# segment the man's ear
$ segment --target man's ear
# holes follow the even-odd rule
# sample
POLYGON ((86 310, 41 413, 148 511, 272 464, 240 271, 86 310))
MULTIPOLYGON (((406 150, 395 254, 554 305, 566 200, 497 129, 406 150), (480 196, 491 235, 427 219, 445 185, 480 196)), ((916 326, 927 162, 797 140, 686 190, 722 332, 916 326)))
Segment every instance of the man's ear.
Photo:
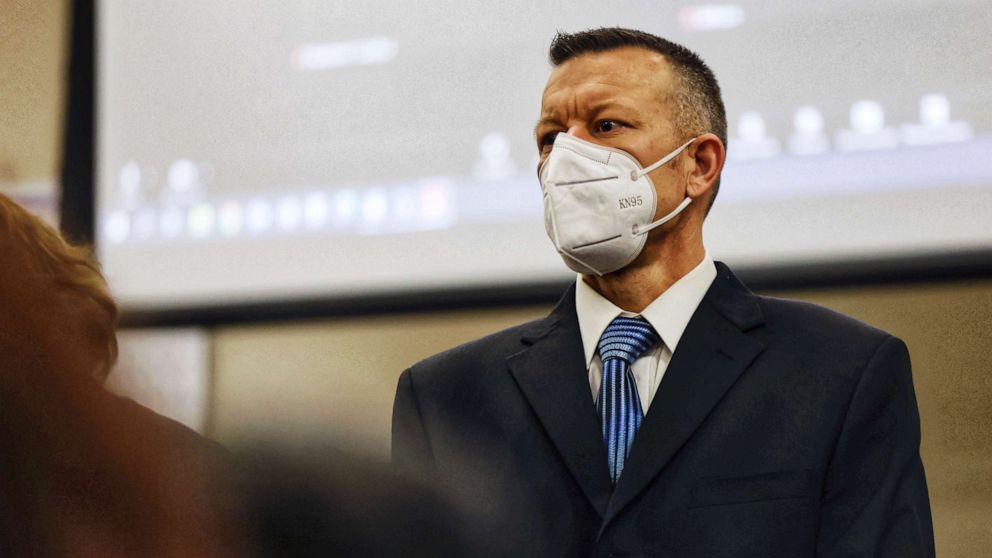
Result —
POLYGON ((704 200, 715 185, 724 165, 726 154, 724 145, 716 135, 711 133, 706 133, 700 135, 687 149, 689 157, 693 160, 694 164, 688 165, 689 171, 687 177, 687 196, 695 200, 704 200))

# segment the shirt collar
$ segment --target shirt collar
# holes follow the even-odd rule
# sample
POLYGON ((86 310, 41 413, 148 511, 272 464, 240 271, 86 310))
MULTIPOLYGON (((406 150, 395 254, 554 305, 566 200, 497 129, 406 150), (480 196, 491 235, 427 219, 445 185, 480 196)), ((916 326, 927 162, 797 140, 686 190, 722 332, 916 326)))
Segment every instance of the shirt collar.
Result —
MULTIPOLYGON (((670 351, 674 353, 677 345, 694 312, 717 275, 716 267, 709 253, 706 252, 702 261, 688 273, 677 281, 643 310, 640 315, 652 325, 670 351)), ((606 328, 615 317, 622 316, 632 317, 637 315, 621 309, 597 292, 585 282, 580 274, 577 279, 576 296, 576 308, 587 366, 591 365, 596 352, 599 340, 606 328)))

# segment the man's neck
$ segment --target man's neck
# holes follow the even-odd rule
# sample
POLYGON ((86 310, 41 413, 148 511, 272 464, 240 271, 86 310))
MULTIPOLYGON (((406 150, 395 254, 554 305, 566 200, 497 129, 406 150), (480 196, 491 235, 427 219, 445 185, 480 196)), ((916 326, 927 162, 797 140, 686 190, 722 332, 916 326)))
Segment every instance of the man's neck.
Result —
POLYGON ((687 246, 647 246, 634 262, 622 269, 602 276, 588 274, 582 275, 585 282, 616 306, 628 312, 639 313, 667 290, 676 282, 695 268, 705 258, 705 250, 700 242, 687 246))

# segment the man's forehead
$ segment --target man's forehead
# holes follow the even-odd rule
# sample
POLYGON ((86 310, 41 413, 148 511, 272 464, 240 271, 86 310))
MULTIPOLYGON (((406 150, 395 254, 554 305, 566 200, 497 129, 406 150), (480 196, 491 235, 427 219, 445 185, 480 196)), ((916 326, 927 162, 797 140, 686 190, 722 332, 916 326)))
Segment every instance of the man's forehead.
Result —
POLYGON ((620 99, 627 97, 655 98, 668 92, 672 82, 672 72, 669 64, 662 54, 642 48, 623 48, 594 53, 585 53, 568 60, 554 69, 550 75, 542 97, 542 112, 555 109, 554 105, 581 97, 585 103, 600 102, 609 97, 620 99))
POLYGON ((631 87, 619 87, 598 82, 589 82, 572 89, 559 91, 546 94, 542 101, 541 114, 543 118, 555 118, 562 112, 574 111, 595 112, 610 108, 622 109, 636 113, 643 112, 647 109, 643 102, 657 99, 658 95, 634 95, 631 87))

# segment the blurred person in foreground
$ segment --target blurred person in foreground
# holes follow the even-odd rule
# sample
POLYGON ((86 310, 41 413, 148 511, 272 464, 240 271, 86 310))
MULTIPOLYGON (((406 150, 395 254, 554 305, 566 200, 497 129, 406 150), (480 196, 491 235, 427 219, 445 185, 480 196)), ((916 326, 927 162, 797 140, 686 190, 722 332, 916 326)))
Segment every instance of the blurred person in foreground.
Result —
POLYGON ((224 450, 180 424, 103 389, 102 384, 117 359, 116 323, 118 309, 87 250, 67 245, 57 232, 5 196, 0 194, 0 445, 0 554, 7 556, 224 556, 227 551, 222 503, 214 476, 227 461, 224 450))
POLYGON ((66 244, 56 231, 0 193, 0 503, 0 556, 170 557, 367 556, 473 556, 456 530, 457 514, 426 489, 396 476, 384 465, 341 452, 288 450, 277 444, 253 443, 233 454, 182 425, 103 389, 103 382, 115 364, 117 308, 98 269, 87 250, 66 244))
POLYGON ((907 350, 901 340, 850 318, 810 304, 755 295, 703 247, 703 223, 718 191, 726 150, 726 116, 717 79, 698 55, 681 46, 642 31, 609 28, 556 36, 549 51, 553 69, 544 90, 536 136, 547 232, 564 262, 579 275, 549 316, 453 349, 414 365, 400 376, 393 413, 393 458, 405 471, 430 480, 456 498, 474 503, 475 534, 496 533, 503 539, 495 553, 510 556, 844 556, 913 557, 934 555, 931 514, 920 448, 919 420, 907 350))

